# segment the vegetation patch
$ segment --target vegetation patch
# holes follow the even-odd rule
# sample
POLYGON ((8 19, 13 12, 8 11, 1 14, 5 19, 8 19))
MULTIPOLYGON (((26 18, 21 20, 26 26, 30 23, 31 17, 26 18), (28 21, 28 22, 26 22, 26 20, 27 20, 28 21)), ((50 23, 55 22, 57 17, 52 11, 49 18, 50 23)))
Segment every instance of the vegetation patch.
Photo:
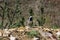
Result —
POLYGON ((37 31, 33 30, 29 32, 28 31, 27 35, 32 38, 33 37, 38 35, 39 33, 37 31))

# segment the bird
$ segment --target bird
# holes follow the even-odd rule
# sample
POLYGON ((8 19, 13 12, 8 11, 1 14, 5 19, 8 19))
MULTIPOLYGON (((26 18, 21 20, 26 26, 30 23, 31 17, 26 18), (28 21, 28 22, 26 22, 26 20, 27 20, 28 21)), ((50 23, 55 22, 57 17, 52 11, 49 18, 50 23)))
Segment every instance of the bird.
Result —
POLYGON ((31 15, 29 18, 29 21, 32 21, 33 19, 31 15))

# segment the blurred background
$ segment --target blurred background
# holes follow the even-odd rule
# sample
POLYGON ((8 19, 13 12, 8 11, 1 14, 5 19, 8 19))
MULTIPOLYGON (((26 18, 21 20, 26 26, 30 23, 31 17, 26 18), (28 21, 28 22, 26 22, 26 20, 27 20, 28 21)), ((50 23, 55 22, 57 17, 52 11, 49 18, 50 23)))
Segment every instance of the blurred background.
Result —
POLYGON ((6 28, 13 28, 15 27, 26 26, 27 24, 28 19, 31 15, 33 18, 32 23, 30 23, 30 26, 42 26, 52 28, 59 28, 60 26, 60 0, 0 0, 0 27, 1 29, 6 28))

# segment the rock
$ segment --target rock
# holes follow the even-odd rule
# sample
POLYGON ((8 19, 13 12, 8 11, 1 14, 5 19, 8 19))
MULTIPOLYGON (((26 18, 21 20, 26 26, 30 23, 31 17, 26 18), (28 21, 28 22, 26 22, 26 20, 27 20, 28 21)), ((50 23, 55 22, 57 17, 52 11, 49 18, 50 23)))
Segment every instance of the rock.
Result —
POLYGON ((16 30, 22 32, 25 31, 25 27, 21 27, 16 30))
POLYGON ((50 29, 46 28, 43 29, 46 31, 50 31, 50 29))
POLYGON ((0 31, 0 36, 2 36, 2 33, 0 31))
POLYGON ((2 30, 0 30, 0 36, 2 36, 3 32, 2 34, 2 30))
POLYGON ((13 28, 9 29, 10 32, 12 32, 16 30, 16 28, 13 28))
POLYGON ((11 40, 15 40, 16 38, 17 37, 13 37, 11 34, 9 38, 11 40))
POLYGON ((29 31, 30 27, 29 26, 25 26, 26 31, 29 31))
POLYGON ((60 35, 60 31, 59 31, 56 33, 57 37, 59 37, 60 35))
POLYGON ((10 33, 11 32, 7 29, 2 30, 4 31, 3 34, 4 37, 9 35, 10 33))
POLYGON ((29 26, 25 26, 25 28, 27 31, 30 27, 29 26))
POLYGON ((34 37, 33 40, 38 40, 40 38, 34 37))

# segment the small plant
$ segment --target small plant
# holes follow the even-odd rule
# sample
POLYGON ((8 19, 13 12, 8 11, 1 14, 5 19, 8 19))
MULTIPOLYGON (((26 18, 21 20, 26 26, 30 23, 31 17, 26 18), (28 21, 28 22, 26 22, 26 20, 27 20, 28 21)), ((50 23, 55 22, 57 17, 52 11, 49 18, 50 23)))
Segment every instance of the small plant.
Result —
POLYGON ((39 33, 37 31, 33 30, 29 32, 28 31, 27 35, 32 38, 33 37, 38 35, 39 33))
POLYGON ((12 25, 10 25, 10 28, 14 28, 19 27, 21 26, 20 22, 18 22, 12 25))
POLYGON ((60 27, 56 24, 55 24, 51 26, 53 27, 51 28, 56 29, 60 27))
POLYGON ((21 26, 24 26, 24 22, 25 20, 23 16, 21 22, 20 20, 21 26))
POLYGON ((45 20, 42 16, 39 20, 38 18, 37 20, 39 24, 39 26, 43 26, 44 22, 45 24, 45 20))
POLYGON ((1 22, 0 25, 1 30, 3 28, 1 22))

